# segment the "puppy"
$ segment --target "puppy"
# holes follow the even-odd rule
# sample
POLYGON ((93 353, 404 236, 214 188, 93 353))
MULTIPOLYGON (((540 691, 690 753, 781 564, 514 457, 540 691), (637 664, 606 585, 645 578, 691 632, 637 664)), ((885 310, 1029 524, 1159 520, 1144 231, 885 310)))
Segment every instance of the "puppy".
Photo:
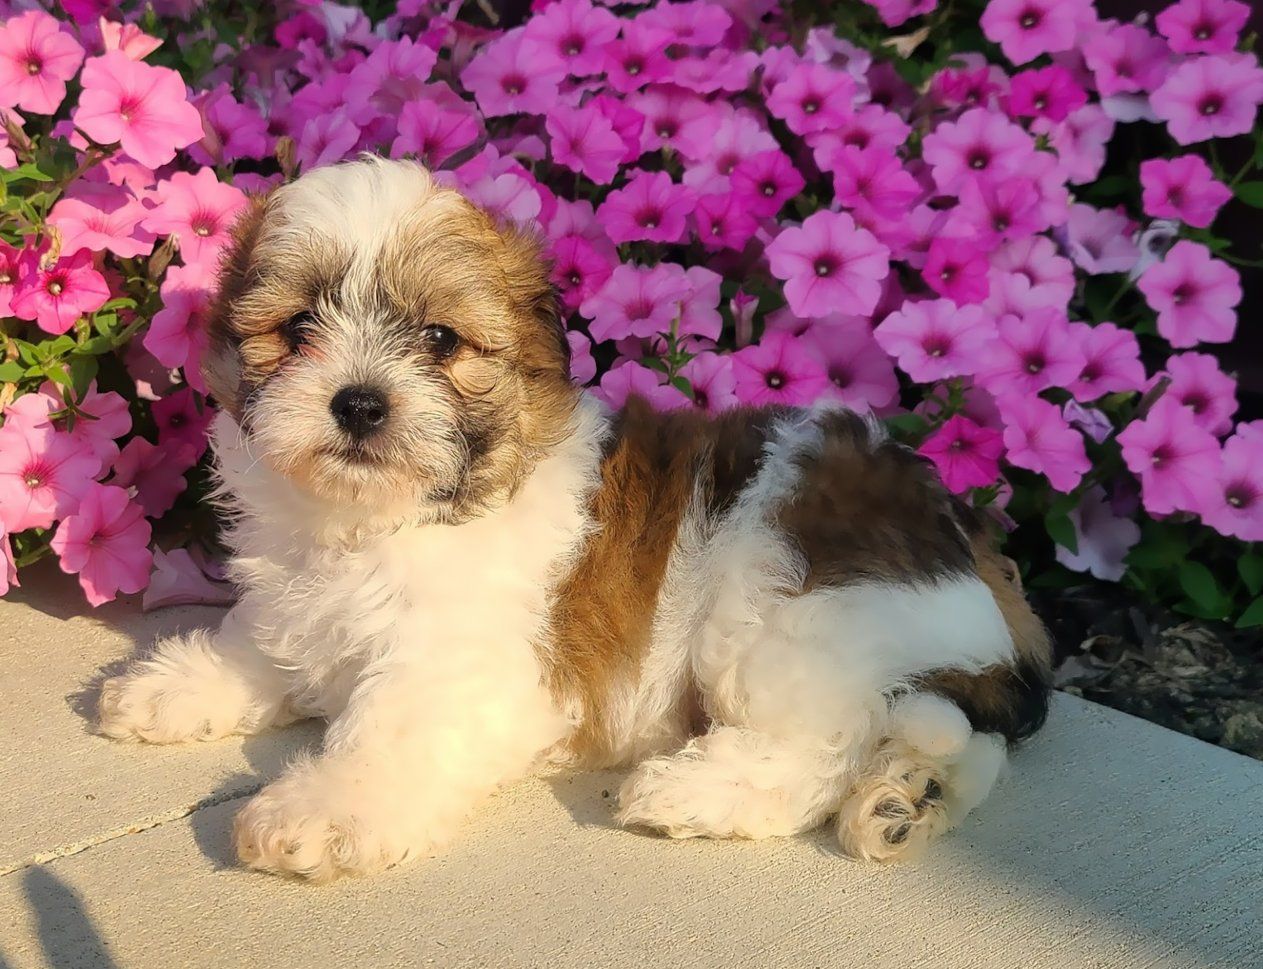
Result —
POLYGON ((441 846, 486 795, 546 764, 633 768, 619 795, 618 821, 678 836, 761 838, 799 833, 834 818, 844 852, 873 862, 909 858, 987 796, 1010 743, 1038 729, 1047 711, 1049 642, 977 518, 944 489, 929 466, 867 419, 843 410, 741 409, 713 419, 691 411, 658 415, 636 399, 616 414, 569 382, 568 347, 545 264, 532 238, 502 227, 412 162, 366 159, 310 172, 256 204, 239 224, 210 324, 207 380, 221 409, 212 430, 239 602, 216 632, 200 631, 160 642, 151 656, 102 687, 100 728, 108 737, 170 743, 252 733, 302 717, 330 721, 321 753, 300 759, 248 803, 235 820, 236 851, 248 866, 320 880, 381 869, 441 846))

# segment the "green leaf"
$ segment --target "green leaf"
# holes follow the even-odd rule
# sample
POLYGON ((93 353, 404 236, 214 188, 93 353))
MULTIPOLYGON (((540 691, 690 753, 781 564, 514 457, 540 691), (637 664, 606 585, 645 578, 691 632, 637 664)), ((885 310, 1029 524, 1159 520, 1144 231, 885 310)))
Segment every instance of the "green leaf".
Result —
POLYGON ((1263 553, 1255 552, 1246 552, 1238 561, 1238 572, 1250 595, 1256 596, 1263 592, 1263 553))
POLYGON ((56 356, 60 356, 76 347, 76 343, 72 337, 65 335, 61 335, 51 342, 43 345, 46 355, 45 360, 56 356))
POLYGON ((1258 626, 1263 626, 1263 595, 1253 601, 1243 612, 1237 620, 1235 624, 1237 628, 1248 628, 1258 626))
POLYGON ((1180 565, 1178 574, 1180 586, 1192 602, 1202 611, 1196 613, 1206 618, 1224 618, 1231 609, 1231 599, 1222 592, 1213 574, 1206 566, 1194 561, 1185 561, 1180 565))
POLYGON ((71 388, 72 384, 70 376, 64 367, 56 364, 50 364, 44 368, 44 374, 52 381, 64 387, 71 388))
POLYGON ((1189 545, 1185 538, 1171 526, 1156 522, 1146 523, 1143 540, 1130 551, 1126 557, 1127 564, 1134 568, 1157 570, 1163 570, 1175 567, 1185 559, 1189 551, 1189 545))
POLYGON ((81 399, 86 394, 89 384, 97 375, 99 367, 96 357, 75 355, 69 359, 69 370, 71 382, 77 398, 81 399))
POLYGON ((10 383, 18 381, 24 375, 26 368, 21 364, 16 361, 9 361, 0 364, 0 383, 10 383))
POLYGON ((1263 208, 1263 180, 1239 183, 1234 190, 1238 199, 1247 205, 1257 208, 1263 208))
POLYGON ((1078 554, 1078 539, 1072 522, 1067 513, 1054 507, 1047 512, 1044 517, 1045 527, 1049 535, 1053 540, 1067 549, 1073 554, 1078 554))
POLYGON ((895 435, 901 438, 919 438, 928 428, 928 423, 923 416, 913 413, 905 413, 886 418, 885 424, 895 435))
POLYGON ((23 179, 27 179, 40 182, 53 182, 53 177, 43 172, 34 164, 26 163, 16 168, 5 171, 3 175, 5 183, 23 179))

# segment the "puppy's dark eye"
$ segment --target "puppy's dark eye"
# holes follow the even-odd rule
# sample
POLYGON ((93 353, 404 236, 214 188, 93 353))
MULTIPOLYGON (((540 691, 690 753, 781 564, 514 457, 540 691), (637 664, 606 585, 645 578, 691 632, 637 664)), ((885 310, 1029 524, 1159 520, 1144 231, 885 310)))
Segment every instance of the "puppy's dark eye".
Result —
POLYGON ((426 345, 441 359, 449 356, 456 351, 460 343, 460 338, 454 330, 441 324, 431 324, 424 327, 422 331, 422 337, 426 345))
POLYGON ((279 330, 286 341, 291 351, 296 350, 307 342, 314 327, 314 321, 309 314, 304 313, 295 315, 286 321, 279 330))

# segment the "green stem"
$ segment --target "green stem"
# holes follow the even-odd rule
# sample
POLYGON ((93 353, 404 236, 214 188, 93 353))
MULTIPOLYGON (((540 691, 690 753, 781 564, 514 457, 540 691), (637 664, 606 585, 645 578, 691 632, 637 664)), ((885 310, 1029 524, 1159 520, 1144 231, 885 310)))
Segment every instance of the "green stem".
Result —
POLYGON ((1111 318, 1112 312, 1121 299, 1133 286, 1133 281, 1127 276, 1122 285, 1110 300, 1103 311, 1104 320, 1097 321, 1102 322, 1111 318))

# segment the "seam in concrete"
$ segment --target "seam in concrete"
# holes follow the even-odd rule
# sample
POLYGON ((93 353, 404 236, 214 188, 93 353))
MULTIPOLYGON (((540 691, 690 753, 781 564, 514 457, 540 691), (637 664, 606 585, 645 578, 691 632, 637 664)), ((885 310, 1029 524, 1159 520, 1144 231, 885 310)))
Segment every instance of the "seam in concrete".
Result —
POLYGON ((121 827, 109 830, 91 838, 57 847, 34 855, 20 862, 0 868, 0 877, 11 875, 48 862, 75 855, 118 839, 150 830, 189 816, 200 810, 251 796, 259 791, 263 786, 262 782, 234 791, 228 791, 209 796, 186 806, 121 827))

